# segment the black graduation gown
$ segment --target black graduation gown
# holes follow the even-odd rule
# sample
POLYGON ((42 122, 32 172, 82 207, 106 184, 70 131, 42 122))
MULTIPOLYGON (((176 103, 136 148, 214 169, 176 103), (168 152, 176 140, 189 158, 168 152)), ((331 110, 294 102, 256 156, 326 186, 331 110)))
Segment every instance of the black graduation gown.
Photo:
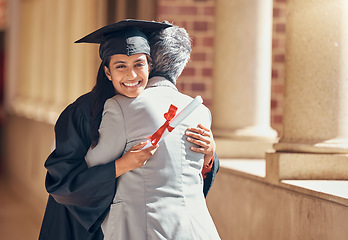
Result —
MULTIPOLYGON (((107 214, 115 194, 116 188, 115 165, 114 161, 107 164, 88 168, 84 159, 86 152, 91 144, 90 137, 90 130, 92 94, 88 93, 79 98, 62 112, 55 125, 56 147, 54 151, 50 154, 45 163, 47 171, 46 182, 46 189, 49 195, 45 213, 40 232, 39 240, 100 240, 104 238, 100 226, 107 214)), ((214 180, 216 174, 219 168, 219 161, 216 154, 212 170, 204 180, 204 195, 206 196, 214 180)))
POLYGON ((214 153, 214 162, 211 171, 207 173, 205 178, 204 179, 203 188, 204 196, 207 197, 207 195, 215 179, 216 175, 219 170, 220 165, 219 160, 216 153, 214 153))
POLYGON ((47 169, 46 184, 46 189, 49 194, 46 210, 41 228, 39 239, 46 240, 91 239, 95 240, 104 238, 100 226, 106 215, 112 202, 115 192, 116 181, 115 174, 115 166, 114 161, 107 164, 88 168, 85 162, 84 157, 91 143, 90 138, 90 127, 92 95, 89 93, 82 96, 64 110, 59 117, 55 126, 56 144, 56 149, 50 154, 45 163, 47 169))

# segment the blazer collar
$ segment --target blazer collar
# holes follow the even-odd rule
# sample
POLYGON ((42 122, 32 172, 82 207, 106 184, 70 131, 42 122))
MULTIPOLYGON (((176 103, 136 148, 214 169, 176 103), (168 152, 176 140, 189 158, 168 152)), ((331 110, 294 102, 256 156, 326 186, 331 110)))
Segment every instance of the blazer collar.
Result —
POLYGON ((162 77, 157 76, 150 78, 146 87, 146 88, 157 87, 159 86, 164 87, 168 87, 172 88, 176 90, 178 90, 175 85, 165 78, 163 77, 162 77))

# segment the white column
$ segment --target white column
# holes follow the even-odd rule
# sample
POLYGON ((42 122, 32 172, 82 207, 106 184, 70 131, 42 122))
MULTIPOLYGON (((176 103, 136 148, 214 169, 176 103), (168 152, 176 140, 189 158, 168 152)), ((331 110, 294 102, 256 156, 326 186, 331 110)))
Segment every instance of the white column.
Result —
POLYGON ((10 14, 9 29, 6 41, 8 52, 6 57, 7 61, 6 90, 6 104, 8 109, 17 114, 28 118, 53 124, 58 116, 65 106, 73 101, 80 95, 90 90, 94 84, 99 63, 97 44, 73 44, 75 40, 91 32, 104 24, 106 0, 74 0, 48 1, 44 0, 26 1, 10 1, 9 9, 10 13, 21 13, 19 14, 10 14))
POLYGON ((98 44, 73 44, 73 42, 90 33, 100 27, 96 23, 98 19, 97 15, 91 16, 90 14, 93 8, 95 13, 99 12, 95 4, 94 0, 74 0, 70 5, 71 10, 74 14, 71 15, 71 24, 69 27, 71 40, 71 44, 69 49, 70 55, 70 64, 68 86, 68 97, 69 102, 74 101, 77 97, 91 89, 92 85, 96 78, 96 74, 99 67, 99 61, 97 64, 96 60, 98 55, 98 44))
POLYGON ((117 18, 115 22, 118 21, 122 20, 126 18, 127 7, 127 3, 126 0, 120 0, 116 1, 116 10, 115 8, 116 14, 116 18, 117 18))
POLYGON ((287 34, 286 45, 286 67, 283 127, 283 136, 274 147, 277 153, 267 154, 267 175, 270 180, 289 179, 348 179, 348 50, 348 2, 339 0, 289 0, 288 5, 287 34))
POLYGON ((57 108, 63 108, 66 104, 65 99, 68 88, 69 65, 72 64, 70 60, 69 50, 69 46, 72 45, 72 40, 69 34, 66 34, 69 32, 69 28, 67 29, 71 21, 71 17, 69 14, 69 0, 60 0, 57 4, 57 20, 56 30, 57 46, 54 51, 57 61, 55 68, 54 84, 55 88, 54 90, 55 100, 55 104, 57 108))
POLYGON ((277 133, 270 126, 271 53, 272 41, 272 20, 273 0, 248 0, 236 0, 230 1, 218 0, 216 6, 215 63, 214 69, 213 114, 213 132, 216 140, 219 157, 263 158, 266 151, 271 148, 276 139, 277 133))
POLYGON ((154 0, 138 0, 137 3, 137 18, 139 19, 148 20, 150 21, 155 19, 156 15, 155 9, 157 9, 153 6, 156 6, 156 1, 154 0))
POLYGON ((20 33, 20 23, 21 19, 20 4, 19 0, 8 1, 8 17, 5 44, 6 48, 5 63, 5 80, 6 82, 4 92, 5 109, 9 112, 14 112, 16 97, 17 93, 19 73, 17 70, 18 64, 18 60, 20 55, 19 51, 20 33))

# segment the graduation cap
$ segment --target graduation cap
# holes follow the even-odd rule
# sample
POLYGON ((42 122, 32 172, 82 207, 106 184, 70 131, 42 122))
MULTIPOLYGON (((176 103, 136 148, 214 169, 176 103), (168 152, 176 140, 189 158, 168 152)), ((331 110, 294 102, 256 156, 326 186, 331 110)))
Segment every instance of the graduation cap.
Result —
POLYGON ((135 54, 142 53, 150 55, 150 49, 148 41, 146 34, 172 26, 171 24, 149 21, 137 20, 131 19, 127 19, 103 27, 74 42, 77 43, 95 43, 100 44, 99 51, 100 58, 104 60, 108 57, 117 54, 124 54, 129 56, 135 54))

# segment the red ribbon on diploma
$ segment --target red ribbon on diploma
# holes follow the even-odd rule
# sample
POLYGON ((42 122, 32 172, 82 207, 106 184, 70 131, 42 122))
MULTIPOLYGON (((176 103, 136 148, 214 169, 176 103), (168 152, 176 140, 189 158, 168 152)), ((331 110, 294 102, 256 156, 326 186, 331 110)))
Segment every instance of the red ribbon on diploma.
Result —
POLYGON ((150 140, 152 145, 156 145, 158 143, 162 136, 165 130, 166 130, 167 128, 170 133, 174 128, 169 125, 171 120, 174 118, 177 110, 177 107, 171 104, 167 113, 164 114, 166 121, 152 136, 148 137, 150 140))

